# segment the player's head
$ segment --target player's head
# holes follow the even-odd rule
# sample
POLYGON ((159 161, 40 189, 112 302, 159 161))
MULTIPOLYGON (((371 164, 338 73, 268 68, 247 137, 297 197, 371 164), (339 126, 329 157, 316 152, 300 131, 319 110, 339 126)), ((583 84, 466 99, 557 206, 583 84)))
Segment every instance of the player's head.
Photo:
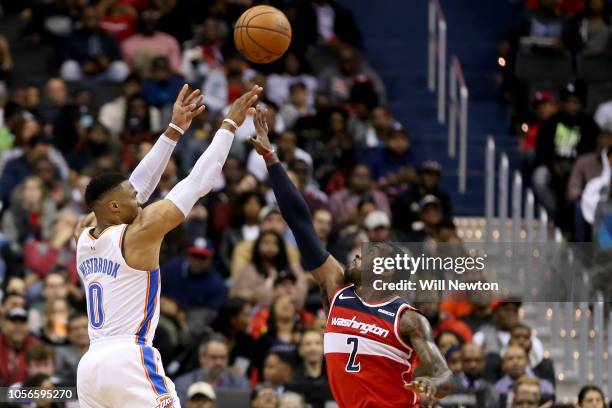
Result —
POLYGON ((87 186, 85 193, 85 201, 89 208, 93 210, 98 220, 103 220, 112 224, 131 224, 138 214, 140 208, 136 196, 137 194, 130 182, 125 176, 117 173, 106 173, 93 178, 87 186))
POLYGON ((594 385, 585 385, 580 391, 578 395, 578 406, 582 408, 605 408, 605 397, 602 390, 598 387, 594 385))
MULTIPOLYGON (((380 273, 374 274, 373 268, 375 259, 394 258, 397 254, 402 255, 407 251, 392 242, 371 242, 361 248, 363 253, 356 253, 345 272, 346 279, 357 287, 373 282, 373 280, 381 280, 385 282, 390 282, 398 277, 396 268, 386 268, 380 273)), ((409 275, 407 274, 404 278, 408 279, 409 275)))

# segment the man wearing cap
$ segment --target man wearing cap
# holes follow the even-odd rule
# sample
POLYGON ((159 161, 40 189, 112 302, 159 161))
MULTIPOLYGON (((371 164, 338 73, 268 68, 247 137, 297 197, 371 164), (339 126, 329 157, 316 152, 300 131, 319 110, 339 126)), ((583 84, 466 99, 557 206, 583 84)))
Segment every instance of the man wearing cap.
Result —
POLYGON ((560 112, 553 116, 542 125, 536 144, 536 168, 532 180, 536 197, 549 213, 555 216, 555 224, 566 230, 571 227, 572 212, 568 210, 566 195, 566 188, 571 169, 578 155, 594 151, 596 147, 596 140, 599 130, 592 118, 584 112, 584 96, 574 84, 568 84, 561 92, 562 103, 560 112))
POLYGON ((190 385, 187 391, 187 408, 216 408, 216 395, 213 387, 209 384, 203 381, 199 381, 194 383, 190 385))
POLYGON ((378 188, 392 192, 399 188, 406 187, 407 183, 415 181, 416 177, 414 169, 413 157, 410 148, 410 141, 408 133, 399 122, 395 122, 388 131, 383 146, 373 148, 368 154, 368 164, 373 179, 378 183, 378 188))
POLYGON ((37 339, 28 333, 27 318, 27 312, 24 308, 18 307, 14 307, 6 312, 2 325, 0 337, 0 383, 6 386, 23 381, 27 376, 27 353, 33 345, 37 343, 37 339))
POLYGON ((226 286, 222 276, 213 264, 214 249, 211 240, 202 236, 194 238, 189 247, 185 256, 172 259, 162 266, 162 284, 164 288, 164 294, 173 298, 184 308, 203 308, 208 310, 217 311, 224 303, 227 293, 226 286))
POLYGON ((442 169, 440 164, 436 161, 430 160, 421 164, 418 181, 408 190, 399 195, 394 201, 392 208, 392 214, 395 226, 403 231, 411 231, 413 228, 413 223, 420 220, 420 209, 419 201, 429 194, 439 199, 444 218, 452 219, 452 206, 450 196, 440 187, 440 183, 442 176, 442 169))
POLYGON ((522 129, 525 134, 521 146, 521 151, 525 154, 530 155, 534 153, 536 143, 542 124, 558 112, 558 106, 555 98, 551 92, 544 90, 535 92, 532 101, 532 105, 534 113, 534 118, 527 125, 526 131, 522 129))

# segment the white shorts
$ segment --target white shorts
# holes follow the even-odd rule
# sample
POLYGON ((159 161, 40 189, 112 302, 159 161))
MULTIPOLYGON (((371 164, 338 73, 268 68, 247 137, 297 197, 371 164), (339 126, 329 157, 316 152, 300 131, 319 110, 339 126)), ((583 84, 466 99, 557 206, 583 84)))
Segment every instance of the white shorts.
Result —
POLYGON ((164 408, 180 408, 180 403, 173 382, 165 375, 158 350, 150 346, 140 346, 134 342, 132 335, 128 338, 111 338, 98 340, 92 343, 89 349, 81 359, 78 365, 77 376, 77 390, 80 408, 117 408, 121 407, 164 408))

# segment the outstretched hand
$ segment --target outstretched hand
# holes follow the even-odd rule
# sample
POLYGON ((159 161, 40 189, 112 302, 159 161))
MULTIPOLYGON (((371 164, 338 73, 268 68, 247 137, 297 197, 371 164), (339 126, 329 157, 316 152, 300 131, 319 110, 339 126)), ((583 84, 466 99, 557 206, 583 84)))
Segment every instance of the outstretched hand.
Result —
POLYGON ((248 92, 247 92, 237 99, 234 102, 231 106, 227 115, 227 118, 233 120, 238 126, 242 125, 247 115, 255 115, 255 109, 253 106, 256 102, 259 96, 263 90, 263 88, 255 84, 252 89, 248 92))
POLYGON ((258 154, 262 155, 269 152, 273 150, 273 149, 268 137, 268 125, 266 119, 266 109, 258 106, 255 113, 254 118, 254 123, 256 131, 256 136, 251 138, 247 139, 248 143, 252 145, 258 154))
POLYGON ((173 107, 171 122, 179 127, 185 132, 190 126, 193 119, 204 111, 205 107, 202 103, 204 98, 199 89, 196 89, 188 94, 189 88, 188 84, 184 84, 179 93, 173 107))
POLYGON ((436 388, 433 381, 427 377, 417 377, 409 383, 404 385, 404 389, 410 390, 418 394, 420 402, 422 406, 429 407, 433 406, 435 400, 436 388))

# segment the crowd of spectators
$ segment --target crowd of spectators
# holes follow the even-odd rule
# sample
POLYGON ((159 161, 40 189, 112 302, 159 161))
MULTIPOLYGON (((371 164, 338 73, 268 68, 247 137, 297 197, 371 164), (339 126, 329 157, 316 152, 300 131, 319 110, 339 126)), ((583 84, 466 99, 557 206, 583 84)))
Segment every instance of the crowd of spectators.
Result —
MULTIPOLYGON (((186 174, 209 143, 229 104, 255 83, 264 87, 271 139, 290 177, 308 203, 317 235, 339 262, 348 263, 362 243, 387 240, 421 242, 430 249, 438 243, 461 242, 454 227, 452 201, 440 185, 443 172, 439 163, 412 157, 409 132, 389 112, 385 85, 363 57, 361 34, 349 11, 332 0, 266 1, 282 9, 292 22, 294 36, 290 50, 279 62, 264 66, 250 64, 236 53, 231 40, 232 24, 245 9, 259 2, 248 0, 33 0, 0 2, 7 17, 18 15, 22 22, 18 43, 53 47, 54 61, 44 82, 25 84, 14 69, 10 43, 0 35, 0 279, 1 284, 0 386, 75 386, 78 361, 88 348, 88 321, 82 288, 75 264, 75 243, 71 236, 79 217, 87 212, 83 191, 93 176, 111 170, 130 173, 169 121, 172 102, 184 81, 203 90, 207 108, 181 139, 151 201, 161 199, 186 174), (101 101, 108 88, 118 90, 101 101)), ((184 406, 212 408, 223 398, 245 398, 253 408, 324 406, 331 398, 323 356, 323 330, 326 318, 318 290, 301 265, 299 251, 266 183, 267 173, 263 162, 244 141, 255 133, 252 119, 246 118, 215 188, 195 206, 184 223, 165 238, 160 259, 162 282, 159 323, 154 342, 184 406)), ((518 302, 471 299, 459 307, 448 302, 421 302, 416 304, 433 325, 436 341, 456 376, 457 391, 482 394, 487 407, 530 407, 554 398, 555 371, 530 327, 520 322, 518 302)), ((598 126, 584 118, 584 153, 594 149, 598 126)), ((536 101, 549 116, 554 114, 554 98, 542 93, 536 101)), ((591 387, 579 397, 584 407, 604 406, 585 402, 598 398, 600 391, 591 387)), ((567 113, 574 118, 580 110, 580 100, 569 90, 567 113)), ((549 128, 553 138, 556 126, 543 122, 542 130, 549 128)), ((572 161, 578 152, 569 146, 572 161)))
POLYGON ((532 186, 538 202, 543 206, 568 239, 579 242, 590 242, 594 240, 604 249, 609 248, 612 232, 607 225, 610 215, 610 164, 612 160, 612 101, 610 64, 612 60, 612 3, 606 0, 533 0, 525 2, 526 8, 523 19, 513 27, 500 45, 500 63, 503 75, 502 96, 510 105, 514 114, 512 133, 521 135, 520 149, 523 157, 522 169, 528 186, 532 186), (556 65, 545 64, 545 59, 557 61, 556 65))

